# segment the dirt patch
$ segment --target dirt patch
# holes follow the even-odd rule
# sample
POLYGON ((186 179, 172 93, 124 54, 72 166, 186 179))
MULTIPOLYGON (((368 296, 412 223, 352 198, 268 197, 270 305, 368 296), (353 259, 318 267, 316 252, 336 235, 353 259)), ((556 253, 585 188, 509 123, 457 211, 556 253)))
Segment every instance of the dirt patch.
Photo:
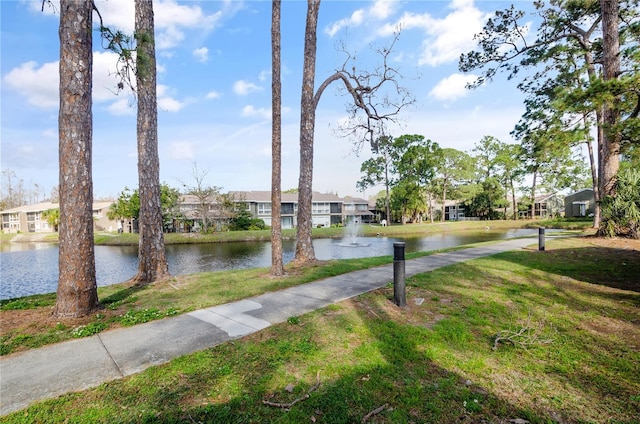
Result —
MULTIPOLYGON (((101 321, 106 322, 115 317, 123 315, 128 309, 124 306, 113 309, 105 308, 101 308, 94 314, 80 318, 60 318, 53 316, 54 306, 49 306, 30 309, 0 311, 0 337, 3 343, 13 337, 36 336, 51 335, 53 341, 57 340, 55 334, 61 332, 89 324, 96 321, 96 313, 102 316, 101 321)), ((18 346, 11 353, 27 350, 27 346, 18 346)), ((114 329, 121 326, 117 323, 110 323, 109 328, 114 329)), ((67 339, 68 337, 63 336, 62 339, 67 339)))
POLYGON ((640 239, 620 238, 600 238, 593 236, 588 236, 583 237, 590 242, 595 246, 613 248, 618 249, 622 249, 635 250, 640 252, 640 239))

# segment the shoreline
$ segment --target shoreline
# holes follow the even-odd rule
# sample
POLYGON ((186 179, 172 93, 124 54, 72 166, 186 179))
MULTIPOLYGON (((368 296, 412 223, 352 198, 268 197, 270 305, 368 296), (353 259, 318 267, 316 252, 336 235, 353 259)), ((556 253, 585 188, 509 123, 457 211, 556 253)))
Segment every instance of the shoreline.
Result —
MULTIPOLYGON (((384 226, 376 224, 363 224, 359 229, 358 236, 366 237, 385 236, 423 236, 427 234, 466 231, 473 231, 498 229, 500 230, 543 227, 557 229, 587 231, 591 226, 591 221, 563 220, 499 220, 494 221, 452 221, 441 222, 384 226)), ((213 243, 271 241, 271 229, 265 230, 216 232, 211 234, 191 233, 164 233, 165 245, 213 243)), ((137 246, 140 236, 136 233, 122 233, 94 232, 94 245, 119 246, 137 246)), ((9 243, 58 243, 58 233, 29 233, 9 234, 1 233, 2 244, 9 243)), ((314 228, 312 232, 312 238, 340 238, 345 237, 346 227, 331 227, 329 228, 314 228)), ((290 240, 295 239, 296 233, 295 229, 282 230, 282 240, 290 240)))

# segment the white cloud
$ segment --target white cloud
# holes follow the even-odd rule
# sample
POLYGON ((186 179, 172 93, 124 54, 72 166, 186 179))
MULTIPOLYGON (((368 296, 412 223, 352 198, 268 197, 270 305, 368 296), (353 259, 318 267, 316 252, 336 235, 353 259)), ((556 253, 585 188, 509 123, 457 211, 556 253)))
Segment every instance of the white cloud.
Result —
POLYGON ((156 27, 161 29, 165 28, 174 27, 200 28, 213 29, 220 20, 224 13, 222 9, 210 15, 206 15, 198 5, 192 5, 178 4, 176 0, 154 1, 154 14, 156 27))
POLYGON ((160 50, 172 48, 179 44, 184 40, 185 36, 184 32, 179 29, 175 25, 167 28, 162 31, 156 33, 156 48, 160 50))
MULTIPOLYGON (((223 20, 233 15, 244 6, 241 1, 227 1, 220 3, 222 8, 214 13, 206 14, 199 5, 180 4, 175 0, 155 0, 154 5, 154 23, 156 31, 156 48, 160 50, 173 48, 180 44, 185 38, 185 31, 190 30, 212 31, 220 25, 223 20)), ((134 34, 134 2, 130 0, 96 0, 96 4, 105 25, 122 31, 127 34, 134 34)), ((98 24, 98 16, 94 12, 94 22, 98 24)))
MULTIPOLYGON (((96 0, 95 4, 102 17, 104 25, 114 30, 119 30, 126 34, 133 34, 134 30, 134 21, 135 13, 134 2, 126 0, 96 0)), ((94 12, 94 24, 99 25, 100 23, 98 14, 94 12)))
POLYGON ((166 85, 157 84, 157 99, 158 109, 169 112, 176 112, 182 109, 186 104, 185 102, 181 102, 175 99, 169 95, 169 89, 166 85))
POLYGON ((368 23, 374 20, 379 21, 386 19, 391 16, 394 11, 396 4, 394 1, 382 0, 377 0, 368 8, 363 8, 355 10, 349 17, 336 21, 325 27, 324 32, 331 37, 338 33, 342 29, 350 27, 357 27, 366 22, 368 23))
POLYGON ((107 109, 112 115, 121 116, 132 116, 136 114, 136 107, 132 102, 131 98, 119 98, 108 106, 107 109))
POLYGON ((33 1, 21 0, 28 4, 30 10, 37 13, 53 16, 59 16, 60 10, 60 4, 59 0, 51 0, 46 2, 44 5, 42 1, 33 1))
POLYGON ((27 98, 28 103, 41 108, 56 108, 59 104, 59 62, 54 62, 46 63, 39 67, 37 63, 33 61, 29 61, 10 71, 4 76, 4 83, 27 98))
POLYGON ((260 149, 260 154, 265 157, 271 157, 273 152, 272 150, 272 146, 268 145, 270 146, 265 146, 260 149))
POLYGON ((157 99, 158 107, 159 109, 164 111, 171 112, 176 112, 182 109, 186 104, 170 97, 163 97, 157 99))
POLYGON ((325 33, 331 37, 332 37, 338 32, 342 29, 348 27, 357 27, 362 23, 364 14, 364 9, 359 9, 354 11, 350 17, 342 19, 333 23, 325 28, 325 33))
POLYGON ((169 152, 171 159, 182 160, 191 160, 195 159, 195 147, 193 143, 189 141, 175 141, 170 144, 169 152))
MULTIPOLYGON (((117 86, 121 79, 116 75, 116 68, 118 60, 118 54, 111 52, 104 52, 96 51, 93 55, 93 101, 107 101, 117 99, 116 92, 120 95, 131 95, 131 89, 125 85, 124 93, 118 93, 117 86)), ((135 86, 135 77, 132 77, 131 83, 135 86)))
MULTIPOLYGON (((46 63, 39 67, 36 62, 31 61, 22 64, 8 72, 4 78, 4 83, 25 97, 30 104, 43 109, 51 109, 59 107, 59 62, 46 63)), ((131 98, 132 91, 127 87, 123 91, 118 93, 117 85, 120 78, 115 75, 115 68, 117 61, 117 54, 110 52, 94 52, 93 85, 92 95, 94 103, 107 102, 113 102, 106 108, 112 115, 130 115, 135 113, 135 107, 132 107, 131 98)), ((157 85, 158 106, 163 110, 173 112, 181 110, 186 104, 170 97, 168 87, 161 85, 157 85)), ((135 85, 135 80, 131 81, 135 85)))
POLYGON ((43 131, 42 134, 44 137, 52 139, 58 139, 59 135, 57 128, 50 128, 43 131))
POLYGON ((248 105, 243 108, 242 113, 242 117, 253 117, 257 116, 266 119, 270 119, 272 116, 272 110, 269 108, 260 108, 256 109, 253 105, 248 105))
MULTIPOLYGON (((59 61, 44 64, 38 68, 36 62, 27 62, 15 68, 5 75, 4 81, 7 85, 26 97, 29 103, 40 108, 54 108, 59 106, 59 61)), ((93 88, 92 95, 95 102, 107 101, 117 99, 116 93, 119 80, 115 74, 117 59, 117 54, 109 52, 94 52, 93 59, 93 88)), ((125 95, 129 94, 131 90, 125 90, 125 95)))
POLYGON ((266 70, 261 71, 258 77, 259 80, 262 81, 262 82, 267 80, 271 75, 272 74, 270 69, 266 70))
POLYGON ((262 90, 262 88, 250 82, 243 80, 239 80, 234 83, 233 88, 234 92, 238 95, 244 96, 249 94, 253 92, 262 90))
POLYGON ((475 81, 477 77, 471 74, 467 75, 457 73, 449 76, 439 81, 433 89, 429 92, 429 96, 442 101, 454 101, 467 95, 468 89, 465 88, 467 84, 475 81))
POLYGON ((208 55, 209 51, 207 47, 203 47, 201 48, 195 49, 192 53, 196 60, 200 62, 206 62, 208 59, 208 55))
POLYGON ((437 66, 443 64, 457 61, 461 53, 465 53, 475 47, 474 35, 481 31, 490 14, 483 12, 475 6, 473 0, 454 0, 449 7, 453 10, 443 18, 436 18, 427 13, 423 14, 405 13, 398 21, 384 25, 378 31, 378 36, 386 36, 391 34, 400 26, 403 30, 420 29, 426 34, 422 44, 422 50, 420 54, 418 64, 422 65, 437 66))
POLYGON ((394 1, 384 0, 377 0, 370 9, 370 14, 380 20, 387 19, 392 14, 394 10, 393 10, 396 5, 394 1))
POLYGON ((206 99, 217 99, 221 97, 222 95, 222 94, 214 90, 212 91, 211 91, 206 95, 206 99))

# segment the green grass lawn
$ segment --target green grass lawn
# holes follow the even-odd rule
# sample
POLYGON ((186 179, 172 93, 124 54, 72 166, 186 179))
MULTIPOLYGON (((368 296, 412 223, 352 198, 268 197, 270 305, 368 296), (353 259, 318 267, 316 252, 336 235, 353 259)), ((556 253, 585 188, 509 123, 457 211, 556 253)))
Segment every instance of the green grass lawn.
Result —
MULTIPOLYGON (((638 423, 640 406, 640 250, 622 242, 613 244, 593 238, 548 239, 546 252, 529 249, 503 253, 426 273, 407 280, 408 307, 399 309, 391 301, 394 292, 390 286, 299 317, 295 317, 245 338, 179 358, 130 377, 40 403, 2 418, 6 423, 66 422, 131 423, 305 423, 412 423, 510 423, 517 419, 535 423, 638 423), (419 306, 413 299, 425 299, 419 306)), ((212 282, 216 274, 195 275, 187 283, 206 291, 224 283, 212 282)), ((298 273, 294 278, 315 278, 324 272, 321 265, 298 273)), ((134 294, 141 303, 153 287, 134 294)), ((218 289, 217 297, 233 290, 231 286, 218 289)), ((241 288, 248 295, 251 288, 241 288)))

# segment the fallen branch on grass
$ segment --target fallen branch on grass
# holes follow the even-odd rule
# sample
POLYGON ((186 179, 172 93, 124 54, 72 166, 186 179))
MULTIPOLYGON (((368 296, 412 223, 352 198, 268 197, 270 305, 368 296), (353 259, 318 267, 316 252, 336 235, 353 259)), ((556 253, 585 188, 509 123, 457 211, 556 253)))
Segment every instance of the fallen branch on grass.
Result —
POLYGON ((369 419, 375 415, 376 415, 383 411, 389 406, 386 402, 385 404, 373 410, 368 413, 362 418, 361 423, 362 424, 366 423, 369 419))
POLYGON ((268 406, 285 409, 288 410, 297 403, 307 399, 311 396, 309 395, 318 388, 320 384, 320 370, 317 373, 317 380, 315 384, 302 396, 288 403, 284 403, 272 402, 267 400, 263 400, 262 403, 268 406))
POLYGON ((554 341, 550 338, 546 338, 542 336, 545 326, 544 320, 538 324, 532 323, 531 311, 529 313, 526 322, 517 330, 502 330, 496 334, 492 350, 497 350, 499 343, 510 343, 515 346, 526 348, 533 345, 549 344, 554 341))

